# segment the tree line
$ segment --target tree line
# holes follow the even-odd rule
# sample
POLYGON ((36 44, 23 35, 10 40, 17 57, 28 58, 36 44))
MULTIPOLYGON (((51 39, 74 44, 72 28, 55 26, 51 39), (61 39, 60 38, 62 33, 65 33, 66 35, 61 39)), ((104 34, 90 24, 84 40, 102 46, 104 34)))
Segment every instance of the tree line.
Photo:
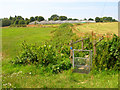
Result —
POLYGON ((105 17, 99 18, 101 17, 96 17, 95 20, 97 22, 117 22, 117 20, 116 20, 111 17, 105 17))
MULTIPOLYGON (((46 19, 42 16, 37 16, 33 17, 33 16, 29 18, 24 18, 21 16, 16 16, 16 15, 13 17, 10 16, 9 18, 3 18, 2 20, 2 24, 3 28, 5 26, 11 26, 9 25, 14 26, 25 26, 29 24, 30 22, 37 21, 43 21, 46 19)), ((101 17, 96 17, 95 19, 91 18, 88 19, 84 18, 83 20, 95 21, 94 20, 97 22, 114 22, 118 21, 116 20, 111 17, 105 17, 99 18, 101 17)), ((60 21, 69 20, 80 20, 76 18, 69 18, 66 16, 60 16, 56 14, 53 14, 53 16, 52 14, 50 18, 48 18, 48 21, 53 20, 53 21, 62 20, 60 21)))

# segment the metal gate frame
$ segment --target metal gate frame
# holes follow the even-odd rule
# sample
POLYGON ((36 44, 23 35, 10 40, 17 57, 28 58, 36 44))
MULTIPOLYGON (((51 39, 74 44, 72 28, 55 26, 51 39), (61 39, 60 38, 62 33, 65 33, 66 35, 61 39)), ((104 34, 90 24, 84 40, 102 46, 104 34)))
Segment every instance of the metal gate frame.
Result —
POLYGON ((82 65, 78 65, 80 66, 84 66, 89 68, 89 73, 92 67, 92 50, 85 50, 73 49, 73 69, 75 67, 74 60, 75 58, 84 59, 89 59, 91 63, 90 62, 88 66, 82 65), (88 58, 76 57, 74 55, 74 51, 78 51, 81 52, 79 51, 84 52, 89 52, 90 57, 88 58))

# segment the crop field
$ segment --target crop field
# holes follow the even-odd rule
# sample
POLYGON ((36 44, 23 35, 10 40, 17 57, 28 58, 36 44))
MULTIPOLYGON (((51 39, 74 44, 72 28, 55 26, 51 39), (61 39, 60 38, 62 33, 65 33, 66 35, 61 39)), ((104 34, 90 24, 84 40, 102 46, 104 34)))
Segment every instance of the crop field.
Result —
POLYGON ((118 23, 116 22, 112 23, 108 22, 109 23, 91 23, 77 26, 75 28, 81 32, 87 32, 87 33, 92 31, 99 34, 104 34, 109 33, 118 34, 118 23))
MULTIPOLYGON (((102 34, 109 33, 113 33, 117 34, 117 23, 96 23, 94 24, 74 25, 72 28, 72 30, 66 26, 59 25, 53 25, 53 27, 50 26, 52 25, 46 25, 50 27, 46 27, 44 24, 44 27, 37 26, 33 27, 32 26, 24 27, 10 27, 2 28, 2 57, 3 55, 2 62, 2 87, 5 88, 118 88, 118 71, 114 70, 97 70, 97 69, 92 71, 88 74, 74 73, 72 72, 73 68, 71 68, 69 59, 70 53, 69 54, 70 48, 69 43, 69 39, 75 39, 74 41, 80 37, 75 36, 74 33, 79 36, 79 33, 88 33, 92 31, 96 33, 102 34), (23 45, 24 50, 23 48, 22 50, 22 44, 25 40, 26 43, 28 43, 23 45), (65 65, 65 67, 58 67, 61 65, 65 65), (33 60, 34 61, 32 64, 31 60, 33 60), (36 55, 37 59, 34 59, 36 55), (61 26, 60 29, 57 28, 61 26), (53 62, 51 62, 51 61, 53 58, 53 62), (39 61, 35 61, 36 60, 40 60, 39 61), (40 53, 43 52, 43 54, 40 53), (18 56, 18 58, 15 57, 18 56), (23 61, 26 60, 26 62, 23 61), (54 62, 55 59, 56 62, 54 62), (46 42, 45 44, 43 43, 46 42), (31 45, 34 44, 33 46, 31 45), (60 56, 59 54, 60 51, 60 56), (32 55, 33 57, 30 56, 32 55)), ((76 45, 75 47, 80 47, 76 45)), ((97 48, 101 48, 100 46, 97 48)), ((98 58, 99 59, 101 53, 98 58)))
POLYGON ((78 25, 76 25, 73 32, 76 33, 77 33, 78 36, 81 36, 85 34, 85 33, 89 33, 93 32, 99 36, 101 35, 114 34, 118 35, 118 23, 116 22, 112 22, 114 23, 107 22, 109 23, 93 23, 78 25))

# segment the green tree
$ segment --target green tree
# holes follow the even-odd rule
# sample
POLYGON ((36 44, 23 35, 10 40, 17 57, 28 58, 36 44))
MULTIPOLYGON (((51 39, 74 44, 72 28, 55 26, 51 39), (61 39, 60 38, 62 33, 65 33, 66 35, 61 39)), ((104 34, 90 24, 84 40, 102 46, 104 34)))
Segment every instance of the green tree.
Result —
POLYGON ((30 19, 26 18, 25 17, 25 21, 28 21, 30 19))
POLYGON ((35 20, 39 19, 38 18, 38 16, 35 16, 35 20))
POLYGON ((14 25, 18 25, 19 21, 20 20, 15 20, 14 25))
POLYGON ((100 18, 100 22, 103 22, 103 18, 100 18))
POLYGON ((112 22, 112 17, 108 17, 107 20, 110 22, 112 22))
POLYGON ((79 20, 75 18, 75 19, 72 20, 79 20))
POLYGON ((13 20, 13 16, 12 18, 10 15, 9 20, 13 20))
POLYGON ((55 18, 54 16, 53 21, 55 21, 59 20, 56 16, 55 18))
POLYGON ((95 20, 96 22, 100 22, 100 18, 98 17, 96 17, 95 20))
POLYGON ((49 20, 59 20, 59 16, 57 14, 53 14, 50 18, 47 19, 49 20))
POLYGON ((18 24, 22 25, 26 23, 25 22, 24 20, 19 20, 18 24))
POLYGON ((103 17, 103 22, 107 22, 107 17, 103 17))
POLYGON ((84 20, 87 20, 85 17, 84 20))
POLYGON ((7 26, 11 25, 11 21, 7 18, 3 18, 5 19, 2 19, 2 26, 5 27, 3 26, 7 26))
POLYGON ((45 20, 44 17, 40 16, 36 19, 39 21, 41 21, 45 20))
POLYGON ((34 17, 30 17, 30 22, 35 21, 35 18, 34 17))
POLYGON ((67 17, 65 16, 61 16, 60 15, 59 20, 63 20, 61 21, 66 20, 67 20, 67 17))
POLYGON ((24 24, 28 24, 27 25, 31 22, 28 20, 24 22, 26 23, 24 24))
POLYGON ((95 20, 91 18, 87 19, 90 21, 94 21, 95 20))
POLYGON ((72 20, 72 18, 68 18, 68 20, 72 20))
POLYGON ((23 20, 25 19, 21 16, 17 16, 16 20, 17 19, 19 20, 23 20))
POLYGON ((117 22, 117 20, 113 19, 112 18, 112 22, 117 22))

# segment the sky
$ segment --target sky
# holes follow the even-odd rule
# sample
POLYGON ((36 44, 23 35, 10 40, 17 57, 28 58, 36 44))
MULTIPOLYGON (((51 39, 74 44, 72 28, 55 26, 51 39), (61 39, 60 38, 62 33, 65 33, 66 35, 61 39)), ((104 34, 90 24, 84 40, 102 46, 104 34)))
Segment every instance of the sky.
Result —
POLYGON ((1 0, 0 3, 0 10, 2 13, 0 14, 0 18, 3 18, 11 16, 19 15, 25 18, 30 18, 32 16, 42 16, 46 19, 48 19, 51 15, 56 14, 60 16, 66 16, 70 18, 76 18, 80 19, 89 18, 94 18, 98 16, 99 17, 108 16, 112 17, 116 19, 118 19, 118 1, 120 0, 1 0))

